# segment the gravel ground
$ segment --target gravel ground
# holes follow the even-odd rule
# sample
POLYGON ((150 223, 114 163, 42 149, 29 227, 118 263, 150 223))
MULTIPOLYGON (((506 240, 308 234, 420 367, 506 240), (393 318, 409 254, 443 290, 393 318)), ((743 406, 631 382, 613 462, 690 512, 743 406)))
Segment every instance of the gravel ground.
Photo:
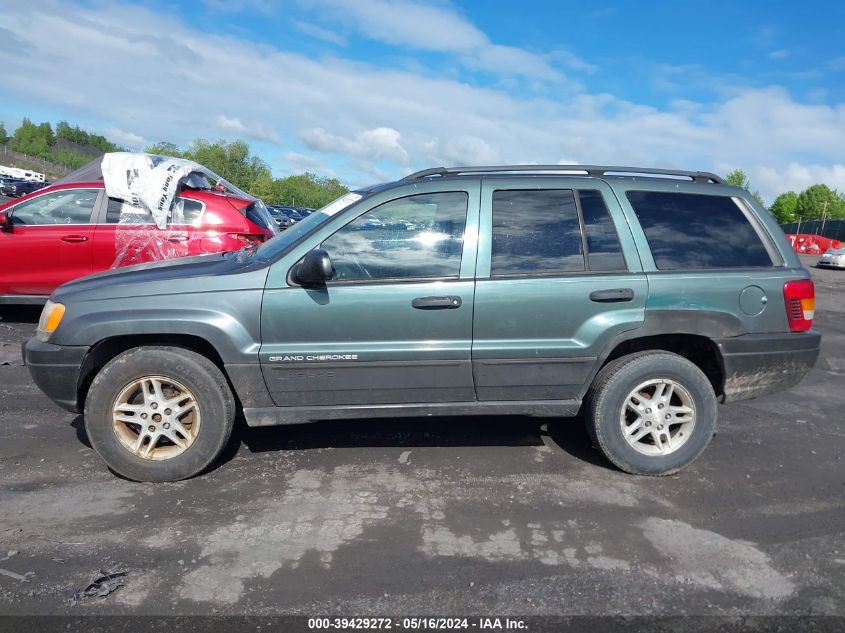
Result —
POLYGON ((38 310, 0 308, 0 364, 0 420, 0 614, 430 614, 434 613, 703 615, 708 614, 845 614, 845 271, 812 270, 817 282, 817 326, 824 334, 822 359, 803 384, 791 392, 721 407, 718 432, 705 455, 684 473, 661 479, 634 477, 614 470, 591 446, 579 419, 477 418, 342 422, 273 429, 241 429, 221 463, 207 475, 176 484, 138 484, 113 477, 88 445, 81 417, 62 412, 35 388, 17 355, 19 343, 32 334, 38 310), (108 596, 69 601, 74 590, 86 586, 99 570, 126 570, 125 585, 108 596))

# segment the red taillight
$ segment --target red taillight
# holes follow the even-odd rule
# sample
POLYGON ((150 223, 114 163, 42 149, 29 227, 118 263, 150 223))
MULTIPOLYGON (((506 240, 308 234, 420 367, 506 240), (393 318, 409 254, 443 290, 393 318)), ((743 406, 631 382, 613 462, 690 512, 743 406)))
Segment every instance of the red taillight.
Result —
POLYGON ((245 244, 259 244, 265 242, 265 236, 261 235, 246 234, 232 233, 228 233, 226 237, 236 240, 245 244))
POLYGON ((790 330, 795 332, 810 330, 814 316, 815 300, 814 284, 812 280, 788 281, 784 286, 784 299, 790 330))

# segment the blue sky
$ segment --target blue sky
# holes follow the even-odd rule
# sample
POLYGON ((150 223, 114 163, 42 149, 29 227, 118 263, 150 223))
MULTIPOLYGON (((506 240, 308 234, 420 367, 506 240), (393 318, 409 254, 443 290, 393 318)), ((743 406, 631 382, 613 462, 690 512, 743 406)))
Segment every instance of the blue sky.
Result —
POLYGON ((632 164, 725 171, 742 166, 769 201, 781 191, 820 182, 845 190, 845 4, 828 2, 593 3, 557 2, 420 2, 416 0, 206 0, 202 2, 1 2, 0 46, 5 76, 0 118, 14 128, 24 115, 49 120, 69 119, 135 149, 162 139, 183 145, 195 138, 245 138, 278 176, 307 170, 336 177, 353 186, 398 177, 412 170, 438 164, 561 162, 632 164))

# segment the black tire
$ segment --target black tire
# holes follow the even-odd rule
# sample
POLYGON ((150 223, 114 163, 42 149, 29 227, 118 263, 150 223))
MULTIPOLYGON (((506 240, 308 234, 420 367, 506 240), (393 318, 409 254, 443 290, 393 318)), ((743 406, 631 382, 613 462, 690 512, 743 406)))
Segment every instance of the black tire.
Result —
POLYGON ((156 482, 177 481, 191 477, 208 467, 226 446, 232 431, 236 409, 234 399, 225 377, 218 367, 207 358, 191 350, 175 347, 145 346, 129 350, 117 356, 101 369, 91 384, 85 403, 84 416, 87 434, 92 446, 112 470, 122 476, 137 481, 156 482), (171 458, 153 461, 134 454, 120 442, 113 427, 111 412, 116 398, 127 385, 146 376, 162 376, 176 380, 187 388, 194 395, 202 420, 197 436, 184 452, 171 458))
POLYGON ((676 354, 660 351, 637 352, 612 361, 599 372, 588 395, 586 414, 587 428, 594 444, 615 466, 628 473, 655 476, 669 475, 683 469, 700 456, 714 435, 717 417, 717 405, 714 390, 706 375, 693 363, 676 354), (646 455, 633 448, 625 438, 620 419, 621 410, 629 395, 640 385, 652 379, 669 379, 683 387, 692 399, 695 411, 695 423, 686 440, 675 451, 665 455, 646 455))

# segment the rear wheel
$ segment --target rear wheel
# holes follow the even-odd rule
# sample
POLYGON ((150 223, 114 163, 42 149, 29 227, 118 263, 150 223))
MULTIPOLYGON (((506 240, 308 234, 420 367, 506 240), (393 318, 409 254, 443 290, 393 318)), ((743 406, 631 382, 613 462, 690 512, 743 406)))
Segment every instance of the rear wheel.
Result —
POLYGON ((587 419, 588 429, 595 444, 614 465, 629 473, 648 475, 668 475, 688 466, 703 452, 713 435, 717 416, 715 393, 706 375, 695 365, 681 356, 667 352, 641 352, 617 359, 603 368, 595 379, 589 398, 587 419))
POLYGON ((150 346, 136 348, 123 353, 108 363, 96 376, 89 390, 85 406, 85 424, 90 443, 112 470, 125 477, 139 481, 174 481, 193 476, 207 467, 224 448, 231 434, 235 412, 234 398, 220 369, 205 357, 189 350, 179 348, 150 346))

